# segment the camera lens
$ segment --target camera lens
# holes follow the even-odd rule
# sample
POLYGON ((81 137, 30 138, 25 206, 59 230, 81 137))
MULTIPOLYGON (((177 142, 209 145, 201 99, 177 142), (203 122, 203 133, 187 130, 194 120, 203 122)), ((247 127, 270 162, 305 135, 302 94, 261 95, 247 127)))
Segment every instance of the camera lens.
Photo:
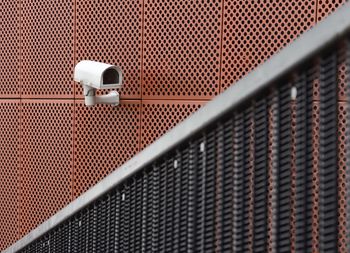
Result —
POLYGON ((119 75, 118 71, 112 68, 106 69, 103 75, 103 85, 116 84, 120 83, 119 82, 119 75))

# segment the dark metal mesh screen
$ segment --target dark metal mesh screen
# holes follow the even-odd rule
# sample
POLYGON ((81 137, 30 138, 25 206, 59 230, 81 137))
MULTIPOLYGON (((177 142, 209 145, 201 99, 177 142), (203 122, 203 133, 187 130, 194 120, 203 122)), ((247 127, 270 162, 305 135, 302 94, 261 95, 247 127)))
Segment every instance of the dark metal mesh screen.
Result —
POLYGON ((346 252, 348 228, 346 198, 349 188, 346 184, 348 175, 348 165, 345 160, 348 122, 346 115, 346 103, 338 100, 338 87, 340 82, 349 85, 348 72, 339 80, 339 66, 345 64, 349 70, 350 55, 348 46, 342 49, 334 48, 321 54, 307 64, 285 77, 201 131, 153 163, 130 177, 120 185, 77 213, 41 238, 25 248, 21 252, 313 252, 346 252), (296 88, 297 94, 296 99, 291 95, 296 88), (315 98, 315 86, 320 92, 315 98))

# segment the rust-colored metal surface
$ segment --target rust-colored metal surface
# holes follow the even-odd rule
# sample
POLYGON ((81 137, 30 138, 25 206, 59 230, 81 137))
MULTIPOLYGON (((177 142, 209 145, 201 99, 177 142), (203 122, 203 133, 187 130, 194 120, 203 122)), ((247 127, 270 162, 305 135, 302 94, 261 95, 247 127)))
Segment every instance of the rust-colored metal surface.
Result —
MULTIPOLYGON (((76 63, 85 59, 100 61, 112 64, 118 65, 122 68, 124 76, 123 87, 120 91, 122 98, 141 98, 141 67, 142 45, 142 15, 143 5, 141 0, 123 0, 119 1, 107 0, 101 1, 77 1, 76 10, 76 63)), ((82 96, 82 91, 81 85, 76 85, 76 96, 82 96)))
POLYGON ((0 39, 0 98, 14 97, 19 98, 20 96, 20 40, 19 36, 20 32, 19 27, 20 21, 19 14, 20 10, 19 1, 9 0, 2 0, 0 7, 0 22, 1 26, 0 39))
POLYGON ((139 101, 129 101, 125 100, 117 107, 99 105, 91 108, 85 106, 83 101, 76 101, 75 106, 74 141, 74 155, 75 159, 74 170, 74 186, 73 184, 74 198, 87 190, 96 183, 129 159, 139 151, 140 139, 140 117, 141 105, 139 101))
POLYGON ((221 32, 222 14, 222 0, 202 1, 192 1, 180 0, 176 1, 164 0, 155 1, 149 0, 145 0, 144 13, 143 70, 143 81, 142 86, 143 98, 150 99, 199 99, 210 98, 219 93, 220 61, 221 32))
POLYGON ((346 60, 346 47, 345 43, 341 43, 343 44, 339 45, 338 58, 338 100, 341 101, 345 101, 347 100, 346 97, 347 74, 349 70, 347 69, 346 60))
POLYGON ((224 1, 223 28, 221 84, 221 92, 231 85, 267 59, 273 54, 292 41, 303 32, 315 24, 316 10, 316 0, 305 1, 301 0, 285 1, 287 0, 267 1, 260 0, 256 1, 243 1, 230 0, 224 1))
POLYGON ((19 225, 18 214, 18 202, 19 198, 18 191, 18 184, 19 148, 20 142, 19 138, 20 130, 20 100, 0 100, 0 138, 1 142, 0 149, 0 251, 4 249, 9 245, 15 242, 18 238, 19 225))
POLYGON ((317 6, 318 6, 317 11, 317 20, 320 21, 324 18, 330 14, 347 1, 348 0, 316 0, 318 1, 317 6))
POLYGON ((26 0, 21 0, 21 54, 22 58, 21 85, 22 90, 21 96, 25 98, 73 98, 74 94, 74 88, 72 79, 73 75, 74 36, 74 1, 68 0, 58 0, 48 1, 42 0, 38 1, 26 0))
POLYGON ((313 101, 319 101, 320 99, 320 82, 319 78, 320 74, 320 60, 319 58, 314 61, 314 65, 311 67, 310 72, 311 73, 313 74, 312 87, 313 97, 313 101))
POLYGON ((338 105, 338 164, 339 168, 338 177, 338 222, 339 226, 338 245, 338 253, 344 253, 348 252, 347 249, 348 238, 347 237, 348 233, 347 226, 347 213, 346 215, 347 206, 346 171, 346 165, 347 161, 346 156, 346 129, 348 124, 347 121, 347 104, 344 102, 340 102, 338 105))
POLYGON ((23 100, 21 112, 21 156, 20 179, 20 193, 21 197, 20 208, 20 219, 21 237, 69 203, 72 199, 72 180, 73 158, 73 101, 45 100, 23 100))
POLYGON ((312 130, 312 154, 313 158, 312 163, 312 227, 312 252, 319 252, 319 145, 320 147, 319 141, 320 119, 320 102, 313 102, 313 108, 312 119, 313 123, 312 130))
POLYGON ((203 101, 160 101, 144 100, 142 103, 141 131, 141 149, 143 149, 169 130, 201 107, 205 102, 203 101))

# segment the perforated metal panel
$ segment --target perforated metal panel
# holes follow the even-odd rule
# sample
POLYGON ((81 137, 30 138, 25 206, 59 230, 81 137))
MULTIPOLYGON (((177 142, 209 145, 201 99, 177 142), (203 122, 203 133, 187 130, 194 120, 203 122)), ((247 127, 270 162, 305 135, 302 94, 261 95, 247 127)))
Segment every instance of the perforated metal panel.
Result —
POLYGON ((19 16, 20 8, 19 1, 9 0, 1 0, 0 15, 1 32, 0 35, 0 74, 0 97, 20 97, 20 52, 19 23, 20 21, 19 16))
POLYGON ((74 155, 75 159, 74 172, 74 198, 84 192, 123 163, 128 160, 139 151, 140 135, 140 114, 141 106, 139 101, 124 101, 117 107, 98 105, 94 107, 86 107, 83 101, 76 101, 75 108, 74 145, 74 155))
MULTIPOLYGON (((123 98, 141 98, 141 66, 142 44, 142 9, 143 11, 142 1, 138 0, 127 0, 115 1, 111 0, 95 1, 82 1, 77 1, 76 10, 76 62, 88 59, 118 65, 122 68, 124 76, 123 87, 120 91, 123 98)), ((76 96, 82 96, 82 90, 80 85, 76 87, 76 96)))
POLYGON ((320 118, 319 120, 320 114, 320 106, 319 102, 313 102, 312 115, 312 158, 313 156, 312 165, 312 226, 311 224, 312 232, 312 252, 319 252, 319 144, 320 118))
POLYGON ((144 15, 144 35, 143 68, 143 98, 164 99, 180 99, 209 98, 219 93, 220 61, 221 30, 222 12, 222 0, 202 1, 191 1, 181 0, 177 1, 163 0, 157 1, 145 0, 144 15))
POLYGON ((142 103, 141 133, 141 148, 144 148, 150 144, 176 125, 201 107, 205 102, 201 101, 190 101, 186 102, 182 101, 159 101, 143 100, 142 103))
POLYGON ((20 105, 19 100, 0 100, 0 138, 1 142, 0 149, 0 239, 0 250, 4 249, 9 245, 15 242, 19 236, 19 220, 18 203, 19 199, 18 190, 19 180, 18 176, 19 158, 19 149, 20 141, 19 137, 20 133, 20 105))
POLYGON ((68 101, 48 100, 23 100, 21 112, 21 161, 20 178, 21 182, 20 186, 21 206, 20 220, 21 224, 21 235, 23 236, 32 229, 69 203, 72 199, 72 180, 73 158, 73 102, 68 101))
POLYGON ((347 197, 346 180, 346 165, 347 161, 346 152, 346 130, 348 122, 347 109, 348 105, 341 101, 338 105, 338 164, 339 168, 338 175, 338 206, 339 210, 338 217, 339 230, 338 243, 338 252, 342 253, 346 253, 349 245, 348 246, 347 219, 348 214, 346 212, 348 195, 347 197))
POLYGON ((324 18, 330 14, 348 0, 317 0, 318 2, 317 7, 318 5, 317 12, 317 20, 320 21, 324 18))
POLYGON ((238 80, 294 39, 301 33, 315 24, 316 0, 307 1, 301 0, 286 1, 288 0, 268 1, 245 1, 229 0, 224 2, 223 28, 222 65, 221 83, 222 91, 238 80))
POLYGON ((22 69, 21 73, 22 93, 22 97, 29 98, 54 98, 65 98, 74 96, 74 88, 72 79, 73 75, 74 33, 74 1, 68 0, 56 0, 48 1, 42 0, 38 1, 26 0, 21 0, 21 35, 22 69))
POLYGON ((338 101, 346 101, 346 90, 347 80, 348 82, 347 74, 349 71, 349 70, 346 63, 346 51, 347 47, 346 43, 342 42, 343 43, 340 43, 338 51, 338 101))

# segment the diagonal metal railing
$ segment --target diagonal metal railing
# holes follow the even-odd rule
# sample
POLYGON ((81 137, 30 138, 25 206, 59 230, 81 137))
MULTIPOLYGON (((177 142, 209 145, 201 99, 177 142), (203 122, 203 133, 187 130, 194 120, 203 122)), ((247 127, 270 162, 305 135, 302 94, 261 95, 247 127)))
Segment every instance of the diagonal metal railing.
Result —
POLYGON ((345 91, 349 84, 350 56, 350 4, 346 4, 336 12, 208 104, 104 179, 91 189, 4 251, 5 253, 16 252, 308 252, 349 252, 350 210, 348 203, 350 190, 350 169, 346 160, 349 156, 349 122, 348 99, 345 91))

